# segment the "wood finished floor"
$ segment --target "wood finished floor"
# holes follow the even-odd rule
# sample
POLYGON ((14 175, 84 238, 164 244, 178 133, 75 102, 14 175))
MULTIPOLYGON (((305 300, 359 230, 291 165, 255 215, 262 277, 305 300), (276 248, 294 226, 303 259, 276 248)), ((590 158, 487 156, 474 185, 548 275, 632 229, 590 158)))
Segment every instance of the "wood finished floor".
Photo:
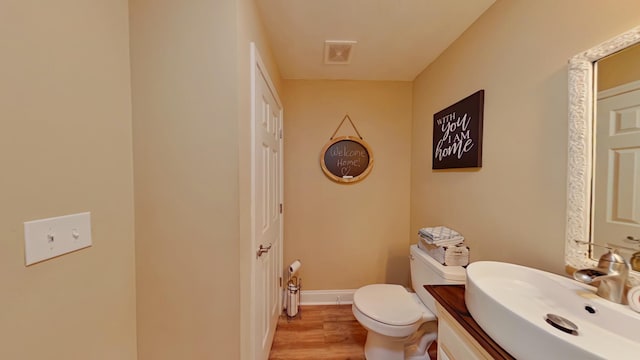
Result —
POLYGON ((290 320, 285 316, 280 316, 269 358, 271 360, 309 360, 314 359, 337 360, 365 360, 363 349, 367 332, 357 321, 353 316, 350 305, 327 305, 325 306, 302 306, 298 317, 290 320))
MULTIPOLYGON (((290 320, 284 315, 279 319, 269 358, 271 360, 364 360, 364 346, 367 332, 357 321, 352 314, 351 305, 328 305, 324 306, 302 306, 298 317, 290 320)), ((435 359, 435 347, 430 350, 431 358, 435 359)))

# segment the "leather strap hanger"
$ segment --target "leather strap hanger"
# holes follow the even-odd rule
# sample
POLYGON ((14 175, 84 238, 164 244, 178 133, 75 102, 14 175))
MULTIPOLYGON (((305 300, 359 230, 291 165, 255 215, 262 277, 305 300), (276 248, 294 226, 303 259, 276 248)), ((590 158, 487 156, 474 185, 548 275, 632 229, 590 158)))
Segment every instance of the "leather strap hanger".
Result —
POLYGON ((340 128, 343 125, 344 121, 348 119, 358 136, 361 140, 363 139, 358 130, 353 122, 350 118, 348 114, 342 119, 342 120, 336 129, 333 134, 330 138, 330 140, 334 140, 333 139, 340 128))

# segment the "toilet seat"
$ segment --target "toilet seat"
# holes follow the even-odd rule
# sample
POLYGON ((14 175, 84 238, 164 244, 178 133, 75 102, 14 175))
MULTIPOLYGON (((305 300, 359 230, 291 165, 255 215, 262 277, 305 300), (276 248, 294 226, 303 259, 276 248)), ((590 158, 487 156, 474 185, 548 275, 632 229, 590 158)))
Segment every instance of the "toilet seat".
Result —
POLYGON ((354 294, 353 303, 362 314, 374 320, 384 324, 395 326, 406 326, 414 324, 422 319, 426 308, 419 306, 410 293, 403 287, 399 285, 385 284, 374 284, 365 286, 357 290, 354 294))

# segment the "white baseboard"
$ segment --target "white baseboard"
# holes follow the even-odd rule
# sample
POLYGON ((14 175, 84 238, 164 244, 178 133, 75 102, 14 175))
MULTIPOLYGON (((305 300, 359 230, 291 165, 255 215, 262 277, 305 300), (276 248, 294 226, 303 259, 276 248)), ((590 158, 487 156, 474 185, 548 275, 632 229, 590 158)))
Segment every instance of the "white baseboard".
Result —
POLYGON ((300 305, 336 305, 353 304, 353 295, 356 289, 347 289, 345 290, 302 290, 300 296, 300 305))

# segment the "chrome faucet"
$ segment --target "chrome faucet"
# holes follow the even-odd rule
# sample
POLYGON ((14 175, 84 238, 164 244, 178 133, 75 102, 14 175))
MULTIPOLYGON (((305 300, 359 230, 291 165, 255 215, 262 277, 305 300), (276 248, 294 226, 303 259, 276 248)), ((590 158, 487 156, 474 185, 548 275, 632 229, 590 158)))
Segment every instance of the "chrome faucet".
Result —
POLYGON ((609 249, 609 251, 600 257, 597 267, 579 270, 575 271, 573 275, 576 280, 589 284, 599 282, 598 288, 596 294, 601 297, 616 303, 627 304, 625 289, 630 269, 630 264, 620 255, 614 250, 609 249))

